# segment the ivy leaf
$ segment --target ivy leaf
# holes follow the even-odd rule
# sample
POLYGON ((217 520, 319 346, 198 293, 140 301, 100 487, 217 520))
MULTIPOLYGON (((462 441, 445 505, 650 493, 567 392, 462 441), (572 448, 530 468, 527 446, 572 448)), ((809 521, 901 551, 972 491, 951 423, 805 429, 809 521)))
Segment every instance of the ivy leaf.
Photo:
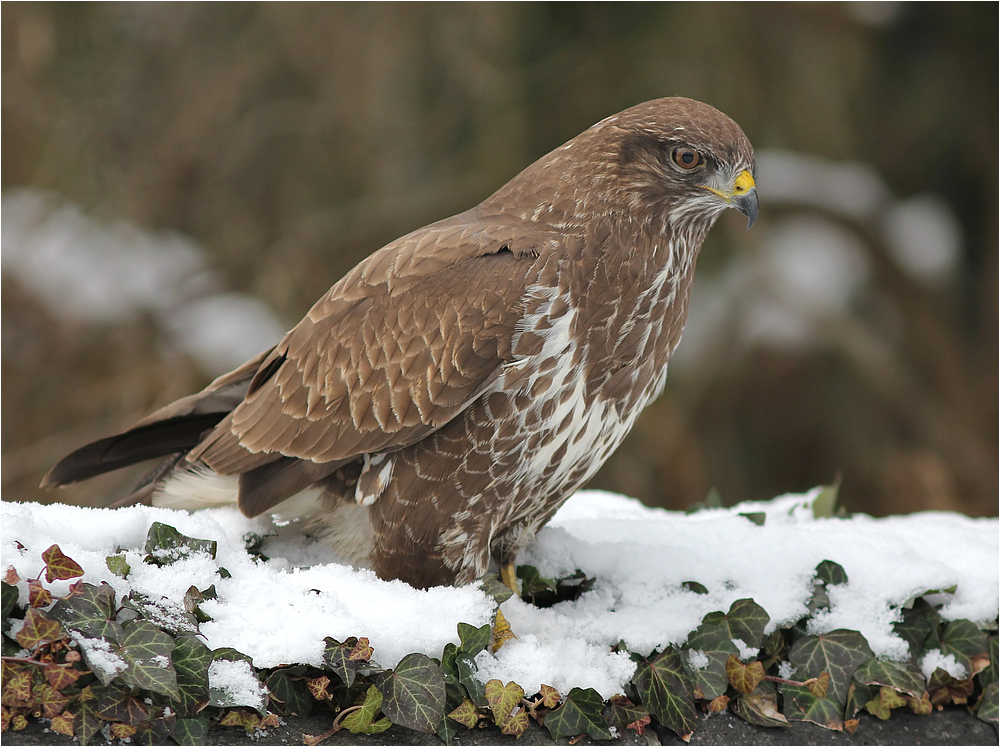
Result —
POLYGON ((931 631, 927 618, 918 608, 902 609, 902 620, 893 624, 893 631, 906 641, 909 647, 910 660, 915 661, 924 653, 924 645, 931 631))
POLYGON ((120 553, 114 555, 106 556, 105 563, 110 572, 121 578, 126 578, 131 571, 131 568, 125 558, 124 553, 120 553))
POLYGON ((17 587, 4 582, 0 582, 0 600, 2 600, 2 609, 3 633, 7 633, 10 629, 11 617, 19 597, 19 593, 17 587))
POLYGON ((42 553, 42 558, 46 565, 45 570, 46 580, 50 583, 55 580, 66 580, 83 576, 84 572, 81 566, 70 558, 64 555, 58 545, 53 545, 42 553))
POLYGON ((38 683, 32 689, 32 697, 36 705, 41 707, 42 711, 42 715, 46 718, 51 719, 59 715, 68 703, 70 698, 55 690, 47 683, 38 683))
POLYGON ((945 705, 952 703, 959 705, 965 704, 975 688, 972 677, 961 679, 954 678, 945 670, 938 668, 933 673, 927 684, 927 690, 932 705, 945 705))
POLYGON ((522 709, 514 713, 524 697, 524 690, 513 681, 504 686, 501 681, 496 679, 490 679, 485 686, 485 695, 494 717, 494 722, 500 729, 503 734, 518 736, 524 732, 528 725, 528 718, 526 712, 522 709))
POLYGON ((646 709, 634 704, 627 698, 621 695, 616 695, 611 698, 604 710, 607 722, 621 733, 624 734, 627 729, 632 729, 641 737, 646 727, 650 722, 650 715, 646 709))
POLYGON ((175 646, 173 638, 149 622, 142 620, 135 620, 125 624, 118 653, 128 666, 119 676, 123 682, 132 686, 162 694, 172 699, 180 699, 180 694, 177 684, 177 674, 171 662, 171 655, 175 646))
POLYGON ((703 585, 694 581, 686 581, 681 584, 682 587, 700 595, 708 594, 708 589, 703 585))
POLYGON ((132 695, 132 689, 120 681, 114 681, 109 686, 98 689, 96 706, 99 713, 104 720, 119 722, 133 726, 137 726, 150 718, 145 704, 132 695))
POLYGON ((198 539, 186 536, 171 526, 158 522, 153 522, 148 531, 144 549, 147 554, 143 561, 161 566, 171 564, 179 560, 200 552, 207 553, 212 559, 216 557, 218 543, 213 540, 198 539))
POLYGON ((499 579, 496 574, 487 574, 478 579, 480 583, 482 591, 493 599, 499 605, 511 598, 515 593, 501 581, 499 579))
POLYGON ((342 721, 342 726, 353 733, 368 734, 380 733, 391 726, 391 722, 385 718, 375 721, 376 717, 380 712, 383 701, 383 696, 376 686, 372 685, 367 690, 364 701, 360 708, 348 714, 342 721))
POLYGON ((325 647, 323 657, 326 667, 330 669, 348 686, 353 686, 358 671, 366 665, 374 653, 367 638, 348 638, 343 644, 330 636, 324 639, 325 647))
POLYGON ((836 702, 824 697, 817 697, 805 686, 783 684, 780 689, 785 701, 785 706, 784 710, 786 718, 791 721, 807 721, 838 732, 843 730, 843 720, 841 716, 841 708, 836 702))
POLYGON ((31 699, 32 673, 30 667, 11 664, 3 662, 3 676, 2 701, 3 705, 15 707, 29 703, 31 699))
POLYGON ((84 675, 84 671, 78 669, 74 669, 71 665, 61 665, 53 663, 49 663, 44 668, 44 673, 51 687, 56 690, 61 691, 73 686, 78 678, 84 675))
POLYGON ((981 698, 977 713, 978 718, 997 727, 998 723, 998 711, 1000 711, 1000 696, 998 696, 998 680, 993 680, 985 689, 981 698))
POLYGON ((208 716, 202 716, 191 718, 178 718, 174 726, 171 736, 179 745, 189 745, 195 747, 206 744, 209 730, 209 720, 208 716))
POLYGON ((464 687, 470 698, 480 707, 488 707, 488 702, 486 697, 484 684, 476 676, 478 667, 473 658, 461 653, 455 657, 455 665, 460 686, 464 687))
POLYGON ((209 701, 208 669, 213 659, 213 653, 199 638, 190 635, 178 637, 172 655, 172 659, 177 678, 177 684, 180 696, 176 709, 183 720, 191 720, 209 701))
POLYGON ((738 638, 752 648, 759 649, 761 645, 765 628, 771 618, 763 608, 751 599, 740 599, 733 603, 728 613, 714 612, 705 616, 703 623, 719 626, 727 633, 730 639, 738 638))
POLYGON ((474 657, 488 646, 491 640, 492 634, 491 628, 489 624, 483 626, 478 628, 465 623, 459 622, 457 627, 461 643, 459 647, 460 651, 472 657, 474 657))
POLYGON ((751 694, 757 687, 763 679, 764 675, 763 665, 757 660, 744 665, 735 654, 731 654, 728 658, 725 666, 726 674, 731 685, 743 694, 751 694))
POLYGON ((174 729, 177 719, 175 714, 168 715, 145 722, 138 727, 135 733, 131 738, 132 744, 149 745, 159 745, 166 744, 174 729))
POLYGON ((572 688, 567 695, 562 705, 545 716, 544 725, 555 740, 585 734, 596 740, 610 740, 612 735, 603 716, 603 698, 593 689, 572 688))
POLYGON ((850 719, 854 718, 876 694, 876 687, 872 686, 860 685, 855 681, 851 685, 848 691, 847 701, 845 709, 845 718, 850 719))
POLYGON ((945 628, 941 637, 940 647, 943 654, 952 654, 958 662, 964 666, 971 676, 986 668, 989 664, 989 655, 987 637, 976 625, 965 619, 951 621, 945 628))
POLYGON ((638 666, 632 681, 643 704, 656 719, 684 739, 692 733, 697 724, 697 715, 692 697, 692 687, 687 677, 679 652, 671 646, 651 660, 639 657, 638 666))
POLYGON ((873 657, 870 647, 862 635, 856 631, 842 629, 815 636, 804 636, 793 645, 789 653, 789 660, 800 679, 819 677, 824 672, 829 672, 831 682, 826 696, 840 708, 845 702, 853 675, 858 666, 873 657))
POLYGON ((48 606, 52 601, 52 595, 49 590, 43 587, 39 579, 29 580, 29 605, 34 608, 38 608, 48 606))
POLYGON ((529 565, 517 566, 516 573, 517 578, 521 580, 521 598, 526 602, 536 605, 536 596, 543 595, 553 595, 557 590, 556 580, 541 576, 536 567, 529 565))
POLYGON ((122 626, 115 620, 115 593, 113 588, 105 582, 98 586, 87 583, 82 583, 75 594, 57 601, 49 613, 52 618, 60 621, 68 628, 75 630, 90 638, 103 638, 118 644, 123 634, 122 626))
POLYGON ((816 519, 833 517, 836 511, 836 506, 840 485, 839 478, 836 483, 827 486, 823 486, 820 493, 814 500, 812 506, 813 514, 816 519))
POLYGON ((788 721, 778 708, 776 692, 772 688, 762 685, 752 694, 739 696, 733 704, 733 710, 735 714, 752 724, 763 727, 791 727, 788 721))
POLYGON ((324 701, 333 699, 328 690, 331 680, 327 676, 322 676, 317 678, 311 678, 306 680, 307 688, 315 700, 319 701, 324 701))
POLYGON ((86 700, 80 699, 76 706, 73 722, 74 732, 81 745, 88 745, 94 737, 98 735, 106 722, 100 716, 97 710, 95 700, 86 700))
POLYGON ((479 721, 479 715, 477 707, 473 701, 469 698, 465 697, 459 706, 447 714, 447 717, 465 726, 470 730, 476 727, 479 721))
POLYGON ((541 683, 539 693, 542 697, 541 700, 541 705, 546 708, 553 709, 559 704, 561 697, 558 691, 554 687, 541 683))
POLYGON ((299 667, 290 667, 275 671, 267 680, 266 685, 272 697, 272 705, 280 704, 281 715, 288 715, 300 717, 308 716, 311 712, 315 701, 309 692, 307 685, 303 681, 290 679, 299 667))
POLYGON ((50 728, 52 731, 71 738, 75 736, 74 729, 74 714, 68 711, 64 711, 59 715, 51 719, 50 728))
POLYGON ((854 674, 854 680, 863 685, 871 685, 886 686, 919 699, 926 688, 926 682, 921 672, 910 662, 903 663, 885 660, 873 659, 858 667, 854 674))
POLYGON ((726 693, 729 683, 726 666, 726 662, 730 655, 738 654, 738 650, 727 631, 717 625, 704 623, 694 630, 682 648, 683 654, 682 658, 695 689, 696 697, 712 700, 726 693), (700 652, 708 658, 707 665, 699 668, 692 665, 690 653, 694 651, 700 652))
POLYGON ((43 643, 59 640, 63 635, 62 628, 58 621, 49 619, 45 614, 35 608, 29 608, 26 612, 23 626, 14 637, 24 649, 32 650, 43 643))
POLYGON ((829 687, 830 680, 830 676, 829 672, 823 672, 819 677, 808 680, 805 684, 810 693, 819 698, 825 698, 829 687))
POLYGON ((829 585, 838 585, 847 583, 848 579, 846 572, 841 565, 833 561, 827 560, 823 560, 817 566, 815 572, 816 579, 823 583, 829 585))
POLYGON ((745 518, 752 523, 758 526, 764 526, 766 521, 766 512, 749 512, 747 513, 740 513, 739 516, 745 518))
POLYGON ((391 721, 404 727, 429 734, 435 733, 444 717, 445 703, 445 681, 438 665, 426 655, 411 653, 404 657, 392 672, 383 672, 375 683, 384 696, 382 710, 391 721))
POLYGON ((877 696, 866 703, 865 708, 872 715, 884 721, 889 719, 893 708, 897 708, 907 704, 907 699, 903 697, 892 688, 883 686, 879 688, 879 692, 877 696))

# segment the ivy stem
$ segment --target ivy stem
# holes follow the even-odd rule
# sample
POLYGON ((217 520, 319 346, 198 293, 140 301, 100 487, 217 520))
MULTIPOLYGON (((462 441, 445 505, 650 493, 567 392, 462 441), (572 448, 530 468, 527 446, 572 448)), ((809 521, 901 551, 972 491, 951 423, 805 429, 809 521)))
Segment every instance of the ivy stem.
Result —
POLYGON ((341 729, 341 722, 349 713, 362 709, 363 705, 355 705, 344 709, 340 712, 334 721, 330 729, 322 734, 313 736, 309 735, 303 735, 305 739, 305 743, 309 745, 316 745, 325 740, 341 729))
POLYGON ((764 675, 763 679, 769 681, 781 684, 800 686, 804 686, 808 687, 808 685, 817 681, 817 678, 811 678, 803 682, 797 681, 769 675, 764 675))
POLYGON ((6 663, 14 663, 27 664, 44 667, 49 666, 50 663, 41 662, 33 659, 10 656, 2 656, 2 661, 6 663))

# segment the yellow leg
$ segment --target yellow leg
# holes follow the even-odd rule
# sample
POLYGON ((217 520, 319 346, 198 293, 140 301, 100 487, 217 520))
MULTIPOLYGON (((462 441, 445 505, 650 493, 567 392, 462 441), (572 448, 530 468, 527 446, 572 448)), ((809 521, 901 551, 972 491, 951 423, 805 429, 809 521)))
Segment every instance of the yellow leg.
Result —
POLYGON ((520 595, 519 584, 516 576, 516 572, 514 562, 501 564, 500 571, 500 580, 513 591, 515 595, 520 595))

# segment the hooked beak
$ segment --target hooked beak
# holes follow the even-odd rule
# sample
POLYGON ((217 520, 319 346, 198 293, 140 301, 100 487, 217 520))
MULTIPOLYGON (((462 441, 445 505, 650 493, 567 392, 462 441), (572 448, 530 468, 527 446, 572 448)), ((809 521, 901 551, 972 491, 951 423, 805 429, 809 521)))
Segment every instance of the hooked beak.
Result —
POLYGON ((751 228, 755 222, 758 214, 758 200, 754 178, 748 170, 743 170, 736 178, 731 189, 726 191, 717 190, 706 186, 705 188, 717 195, 734 207, 748 218, 747 229, 751 228))

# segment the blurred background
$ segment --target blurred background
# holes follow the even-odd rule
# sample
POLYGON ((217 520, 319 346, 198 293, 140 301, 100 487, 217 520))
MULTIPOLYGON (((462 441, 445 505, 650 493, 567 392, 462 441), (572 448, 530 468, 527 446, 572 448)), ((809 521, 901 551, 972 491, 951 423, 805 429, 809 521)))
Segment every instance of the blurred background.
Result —
POLYGON ((2 493, 5 500, 111 501, 137 474, 116 475, 58 492, 40 492, 37 482, 60 456, 92 439, 108 435, 270 346, 349 268, 385 242, 477 203, 534 160, 609 114, 650 98, 682 94, 711 103, 739 122, 757 148, 761 219, 751 232, 737 213, 723 215, 701 253, 688 328, 671 368, 666 390, 591 484, 680 509, 716 491, 727 505, 842 480, 841 501, 849 509, 878 515, 938 508, 995 516, 998 504, 998 4, 883 3, 427 4, 4 3, 2 7, 2 493))

